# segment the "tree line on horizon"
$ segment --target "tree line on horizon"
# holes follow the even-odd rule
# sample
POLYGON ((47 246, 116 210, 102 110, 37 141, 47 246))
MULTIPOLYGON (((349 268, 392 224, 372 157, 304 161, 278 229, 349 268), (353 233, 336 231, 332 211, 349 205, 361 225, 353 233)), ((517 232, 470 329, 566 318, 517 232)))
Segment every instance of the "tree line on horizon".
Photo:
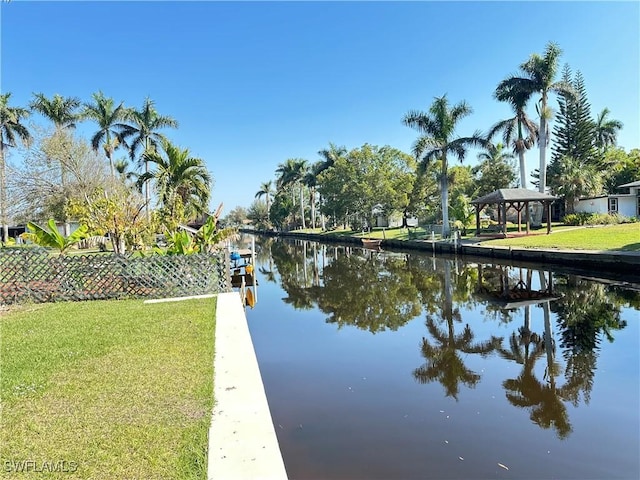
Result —
MULTIPOLYGON (((273 228, 333 227, 340 223, 359 229, 373 225, 375 215, 400 215, 405 225, 409 217, 442 224, 445 237, 452 223, 464 225, 470 219, 470 198, 501 188, 526 185, 525 155, 535 144, 539 146, 540 166, 534 179, 540 190, 564 197, 570 210, 574 198, 611 191, 616 186, 640 177, 640 150, 629 152, 614 148, 621 123, 610 118, 606 108, 593 120, 581 73, 573 76, 568 66, 557 81, 560 47, 549 42, 543 55, 534 54, 520 66, 520 73, 501 81, 492 95, 496 100, 510 104, 514 115, 493 125, 485 136, 478 131, 466 137, 457 136, 456 125, 473 111, 464 100, 452 105, 446 95, 436 98, 427 111, 409 110, 401 122, 419 133, 410 154, 391 147, 366 144, 351 149, 331 143, 319 152, 320 159, 312 164, 301 158, 290 158, 277 166, 275 179, 262 183, 248 212, 238 206, 227 217, 227 223, 240 223, 247 215, 258 227, 273 228), (552 93, 557 96, 559 108, 552 147, 551 163, 547 165, 546 156, 552 112, 549 104, 552 93), (481 147, 479 166, 472 168, 462 165, 469 147, 481 147), (539 118, 537 124, 527 115, 526 108, 535 99, 539 118), (449 166, 452 157, 460 161, 460 165, 449 166), (519 172, 512 160, 519 159, 519 172)), ((111 233, 131 244, 151 242, 150 237, 163 228, 170 230, 207 212, 213 180, 202 159, 193 157, 188 150, 173 145, 162 131, 179 125, 174 118, 159 114, 152 100, 147 98, 140 109, 130 108, 97 91, 87 103, 75 97, 35 93, 27 109, 10 105, 11 93, 0 94, 0 219, 3 241, 7 242, 9 221, 25 223, 53 218, 66 224, 66 235, 70 219, 84 221, 100 233, 111 233), (92 121, 97 128, 89 141, 74 136, 77 122, 92 121), (6 153, 23 145, 21 164, 7 165, 6 153), (31 113, 38 113, 51 122, 49 127, 25 124, 31 113), (115 159, 118 149, 126 154, 115 159)))
POLYGON ((473 112, 465 100, 452 105, 446 95, 436 97, 427 111, 408 110, 401 123, 419 132, 410 155, 388 146, 379 147, 367 144, 350 150, 332 143, 318 152, 320 159, 312 164, 302 158, 290 158, 277 166, 275 179, 262 183, 249 210, 238 208, 230 213, 229 221, 239 223, 245 216, 260 228, 287 228, 326 227, 326 220, 330 219, 332 226, 341 223, 356 229, 373 225, 375 213, 390 215, 396 212, 402 215, 404 226, 408 217, 413 216, 432 223, 443 223, 443 236, 448 236, 451 224, 467 223, 472 213, 469 203, 472 197, 486 194, 499 188, 527 187, 525 153, 537 144, 539 151, 539 166, 532 176, 538 191, 564 197, 568 214, 572 211, 574 199, 613 191, 617 185, 640 178, 640 151, 635 149, 629 154, 615 147, 618 133, 623 127, 622 123, 609 117, 610 111, 606 107, 593 119, 591 114, 583 78, 579 71, 573 77, 569 65, 564 68, 561 78, 557 79, 561 49, 550 41, 542 55, 534 53, 520 67, 520 72, 500 82, 493 93, 493 98, 511 105, 513 116, 496 122, 484 135, 479 130, 468 136, 458 136, 455 129, 461 120, 473 112), (463 162, 470 147, 483 149, 477 158, 482 162, 475 168, 449 165, 452 158, 463 162), (559 109, 551 143, 549 128, 553 114, 550 104, 552 94, 557 97, 559 109), (534 99, 538 116, 537 123, 527 113, 527 107, 534 99), (547 147, 552 144, 551 162, 547 165, 547 147), (495 137, 500 137, 500 143, 494 144, 495 137), (517 157, 518 169, 512 161, 517 157))

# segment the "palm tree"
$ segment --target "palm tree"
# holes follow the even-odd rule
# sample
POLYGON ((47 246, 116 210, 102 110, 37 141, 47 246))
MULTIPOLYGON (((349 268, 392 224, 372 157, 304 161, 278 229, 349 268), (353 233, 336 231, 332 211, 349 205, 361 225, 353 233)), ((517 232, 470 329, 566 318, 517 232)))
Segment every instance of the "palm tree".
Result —
POLYGON ((329 148, 321 149, 318 153, 322 159, 322 164, 318 169, 317 174, 318 174, 334 165, 337 160, 347 154, 347 149, 343 146, 337 146, 330 141, 329 148))
POLYGON ((298 185, 300 189, 300 203, 302 227, 304 230, 306 227, 304 211, 304 201, 302 181, 308 169, 307 161, 303 159, 287 159, 284 163, 279 165, 275 172, 279 174, 277 181, 277 188, 284 188, 289 185, 295 186, 298 185))
POLYGON ((73 97, 63 97, 56 93, 50 100, 41 93, 36 93, 30 105, 31 109, 36 111, 53 122, 57 132, 64 129, 75 129, 78 118, 77 110, 81 105, 80 99, 73 97))
MULTIPOLYGON (((50 99, 45 96, 41 93, 36 93, 33 100, 30 104, 30 108, 38 112, 53 122, 55 127, 55 135, 58 135, 68 130, 75 129, 76 122, 79 118, 77 110, 81 105, 80 99, 73 97, 66 97, 56 94, 50 99)), ((66 184, 66 172, 65 161, 68 159, 59 159, 61 170, 61 185, 64 190, 66 184)), ((64 232, 66 237, 70 235, 70 226, 68 221, 65 217, 64 232)))
POLYGON ((540 154, 539 177, 539 191, 544 193, 546 189, 546 150, 549 142, 548 137, 548 126, 547 121, 553 116, 547 102, 551 92, 567 94, 570 98, 574 98, 574 89, 564 81, 554 82, 558 67, 559 58, 562 52, 556 43, 551 42, 547 44, 543 57, 533 53, 527 62, 523 63, 520 68, 528 76, 520 77, 511 77, 503 81, 498 87, 507 91, 538 93, 540 97, 537 108, 540 119, 538 130, 538 143, 540 154))
POLYGON ((443 260, 442 288, 443 296, 437 300, 440 320, 446 323, 446 329, 436 326, 436 315, 428 314, 426 324, 428 330, 435 341, 432 345, 427 338, 423 337, 422 341, 421 352, 426 361, 424 365, 414 370, 413 376, 421 385, 436 380, 445 388, 446 395, 458 400, 459 387, 461 383, 473 389, 481 379, 480 375, 467 368, 458 352, 469 354, 478 354, 485 358, 501 345, 502 338, 491 336, 489 340, 474 343, 474 334, 467 323, 462 332, 456 334, 454 322, 462 322, 460 308, 454 307, 453 298, 454 294, 452 282, 451 260, 443 260))
POLYGON ((560 160, 560 169, 557 181, 558 185, 555 193, 565 198, 566 210, 568 214, 574 213, 574 205, 577 198, 587 196, 599 193, 602 189, 602 175, 594 165, 581 162, 571 157, 562 157, 560 160))
MULTIPOLYGON (((343 146, 337 146, 330 141, 329 147, 318 151, 318 153, 322 159, 320 163, 315 164, 314 171, 316 183, 317 183, 317 177, 326 170, 332 167, 339 158, 344 157, 347 153, 347 149, 343 146)), ((323 231, 325 228, 325 218, 324 213, 321 212, 321 227, 323 231)), ((319 202, 322 206, 322 198, 320 195, 319 202)))
POLYGON ((318 184, 318 175, 327 168, 325 162, 320 161, 313 164, 307 171, 301 182, 309 188, 309 193, 311 212, 311 216, 312 228, 316 229, 316 188, 318 184))
POLYGON ((29 116, 29 111, 24 108, 10 106, 9 103, 11 93, 0 94, 0 222, 2 225, 2 242, 8 241, 8 225, 6 173, 5 153, 5 148, 18 146, 16 140, 20 139, 25 146, 30 142, 31 136, 28 130, 21 122, 29 116))
POLYGON ((473 146, 489 147, 490 143, 481 136, 480 132, 476 132, 470 137, 461 137, 455 138, 455 127, 460 120, 472 113, 471 107, 464 101, 450 107, 447 97, 443 95, 442 97, 436 97, 428 112, 410 110, 403 119, 403 124, 415 129, 421 134, 413 145, 412 149, 415 156, 421 162, 423 167, 435 160, 441 162, 440 182, 442 201, 442 237, 447 238, 450 233, 448 213, 448 155, 453 154, 462 162, 466 154, 466 148, 473 146))
POLYGON ((142 159, 145 163, 152 163, 156 165, 156 171, 143 173, 138 180, 139 185, 146 184, 150 181, 154 181, 157 194, 163 207, 170 218, 177 219, 181 216, 180 208, 184 207, 184 216, 188 219, 207 212, 212 179, 202 159, 191 157, 188 149, 182 149, 163 138, 160 143, 162 151, 150 149, 145 152, 142 159))
POLYGON ((270 179, 269 181, 262 183, 259 191, 255 194, 255 198, 259 199, 265 196, 266 200, 267 216, 269 215, 270 205, 270 200, 273 193, 272 185, 272 181, 270 179))
POLYGON ((494 97, 499 101, 509 102, 514 112, 514 117, 499 122, 492 126, 487 136, 489 140, 499 131, 503 131, 503 139, 506 146, 511 145, 515 154, 519 156, 520 178, 520 183, 522 188, 526 188, 526 170, 525 151, 531 148, 534 144, 538 136, 538 128, 532 120, 526 115, 525 108, 533 92, 518 87, 518 85, 504 85, 505 82, 501 82, 494 93, 494 97))
POLYGON ((115 161, 114 166, 115 171, 120 178, 123 184, 126 184, 131 181, 135 184, 140 175, 134 171, 129 168, 131 164, 127 158, 122 158, 115 161))
MULTIPOLYGON (((121 134, 123 139, 132 139, 129 145, 131 159, 134 160, 137 152, 141 150, 140 163, 144 163, 146 178, 150 180, 149 169, 149 163, 145 158, 145 153, 149 153, 155 151, 159 143, 167 139, 159 130, 168 127, 177 128, 178 124, 176 120, 171 117, 160 115, 155 108, 154 102, 148 96, 144 102, 141 110, 128 109, 125 114, 125 118, 130 124, 125 127, 121 134)), ((148 220, 150 217, 149 205, 150 201, 149 187, 146 179, 143 184, 145 187, 146 214, 148 220)))
POLYGON ((97 122, 99 129, 91 139, 92 148, 97 152, 101 144, 109 161, 110 168, 112 177, 115 177, 115 168, 113 158, 113 152, 119 145, 122 140, 121 133, 127 127, 121 121, 125 118, 126 109, 122 102, 115 108, 113 98, 108 98, 100 91, 93 94, 93 103, 85 103, 82 116, 97 122))
POLYGON ((617 120, 607 118, 610 112, 608 108, 604 108, 598 115, 595 122, 595 132, 596 136, 595 141, 595 145, 603 152, 607 147, 616 145, 618 131, 622 129, 623 123, 617 120))
POLYGON ((514 154, 505 151, 505 146, 501 143, 499 143, 494 146, 491 146, 478 154, 476 158, 482 162, 496 163, 501 162, 508 162, 514 159, 514 154))

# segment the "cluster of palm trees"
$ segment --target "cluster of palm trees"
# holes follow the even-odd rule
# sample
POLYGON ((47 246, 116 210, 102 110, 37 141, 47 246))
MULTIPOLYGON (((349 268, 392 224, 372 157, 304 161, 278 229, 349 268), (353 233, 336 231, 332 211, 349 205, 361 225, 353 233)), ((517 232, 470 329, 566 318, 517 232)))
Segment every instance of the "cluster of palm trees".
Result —
MULTIPOLYGON (((306 229, 305 210, 305 191, 309 192, 310 213, 312 228, 316 228, 317 221, 316 204, 318 197, 316 189, 319 175, 333 165, 336 160, 347 153, 346 148, 330 143, 328 148, 321 149, 318 153, 321 159, 311 165, 307 160, 293 157, 278 165, 276 170, 277 178, 275 184, 270 180, 261 184, 259 189, 255 195, 257 199, 265 198, 267 212, 270 212, 271 199, 276 192, 290 189, 294 206, 298 196, 299 200, 301 222, 302 228, 306 229)), ((321 215, 322 228, 324 228, 324 216, 321 215)))
MULTIPOLYGON (((212 178, 203 160, 191 156, 188 149, 183 149, 172 144, 161 131, 166 128, 178 128, 178 122, 172 117, 159 114, 150 98, 145 99, 141 109, 129 108, 98 91, 92 95, 91 101, 82 103, 77 97, 65 97, 58 94, 48 97, 41 93, 35 93, 28 109, 10 105, 11 92, 0 96, 0 220, 3 226, 3 240, 7 240, 7 199, 5 157, 5 148, 16 147, 20 140, 26 147, 30 144, 32 137, 24 122, 32 112, 37 112, 53 123, 55 136, 68 135, 80 121, 92 121, 98 126, 90 141, 94 152, 103 152, 108 162, 112 179, 127 177, 128 160, 114 161, 114 152, 121 147, 126 151, 131 161, 137 161, 137 167, 144 172, 133 176, 138 178, 136 184, 140 190, 144 189, 147 221, 150 217, 151 185, 155 188, 161 207, 167 210, 169 216, 174 216, 178 207, 186 217, 194 217, 207 211, 211 189, 212 178)), ((61 187, 66 185, 65 159, 51 159, 60 161, 60 177, 61 187)))
MULTIPOLYGON (((575 98, 576 93, 570 84, 564 81, 556 81, 561 50, 555 43, 548 43, 543 55, 532 54, 528 60, 520 65, 520 72, 500 82, 493 95, 496 100, 508 103, 514 112, 512 117, 498 122, 484 135, 477 131, 469 136, 461 137, 455 132, 460 120, 472 113, 471 107, 464 101, 451 105, 446 95, 436 98, 427 112, 411 110, 403 117, 403 124, 418 131, 419 135, 412 147, 412 152, 421 163, 420 169, 436 161, 439 166, 439 176, 442 212, 443 236, 449 236, 449 158, 454 157, 462 161, 470 147, 482 147, 490 152, 496 149, 491 140, 498 134, 502 134, 503 144, 512 149, 519 160, 520 186, 526 189, 527 179, 525 152, 537 144, 539 149, 538 190, 545 193, 547 167, 546 154, 549 143, 549 123, 552 117, 552 110, 549 105, 551 94, 561 94, 569 98, 575 98), (537 95, 536 109, 539 119, 537 124, 526 113, 527 104, 537 95)), ((330 149, 320 152, 325 160, 309 168, 305 160, 291 159, 280 165, 276 171, 278 175, 277 184, 278 189, 291 185, 297 186, 300 192, 300 204, 302 225, 305 229, 303 195, 303 185, 314 187, 318 171, 331 167, 334 156, 344 154, 344 150, 331 145, 330 149)), ((604 109, 595 122, 595 144, 603 149, 615 144, 617 132, 623 126, 620 122, 608 119, 609 109, 604 109)), ((270 199, 272 182, 263 183, 255 197, 259 198, 266 196, 268 205, 270 199)))

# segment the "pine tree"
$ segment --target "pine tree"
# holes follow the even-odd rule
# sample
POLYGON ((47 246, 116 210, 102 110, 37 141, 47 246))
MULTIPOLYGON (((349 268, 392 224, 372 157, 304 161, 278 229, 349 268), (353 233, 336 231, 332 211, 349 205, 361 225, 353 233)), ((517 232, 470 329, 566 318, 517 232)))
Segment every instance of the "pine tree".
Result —
POLYGON ((569 66, 565 64, 562 75, 562 81, 571 85, 575 96, 573 98, 565 94, 559 94, 559 111, 553 131, 555 139, 552 148, 552 160, 549 165, 547 171, 548 184, 553 194, 561 194, 565 180, 563 174, 567 169, 566 162, 571 162, 573 166, 596 167, 598 159, 595 143, 595 124, 591 116, 590 107, 582 74, 578 70, 572 80, 572 72, 569 66))

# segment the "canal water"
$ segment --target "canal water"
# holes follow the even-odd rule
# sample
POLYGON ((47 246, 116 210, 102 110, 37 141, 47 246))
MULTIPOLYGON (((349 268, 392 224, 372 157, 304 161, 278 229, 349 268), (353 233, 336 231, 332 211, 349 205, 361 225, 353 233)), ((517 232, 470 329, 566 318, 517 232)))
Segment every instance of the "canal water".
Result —
POLYGON ((247 317, 280 446, 290 479, 640 479, 640 360, 640 280, 632 278, 595 279, 595 272, 563 271, 481 261, 471 263, 459 258, 416 253, 380 252, 358 248, 258 237, 256 243, 257 302, 253 308, 247 307, 247 317))

